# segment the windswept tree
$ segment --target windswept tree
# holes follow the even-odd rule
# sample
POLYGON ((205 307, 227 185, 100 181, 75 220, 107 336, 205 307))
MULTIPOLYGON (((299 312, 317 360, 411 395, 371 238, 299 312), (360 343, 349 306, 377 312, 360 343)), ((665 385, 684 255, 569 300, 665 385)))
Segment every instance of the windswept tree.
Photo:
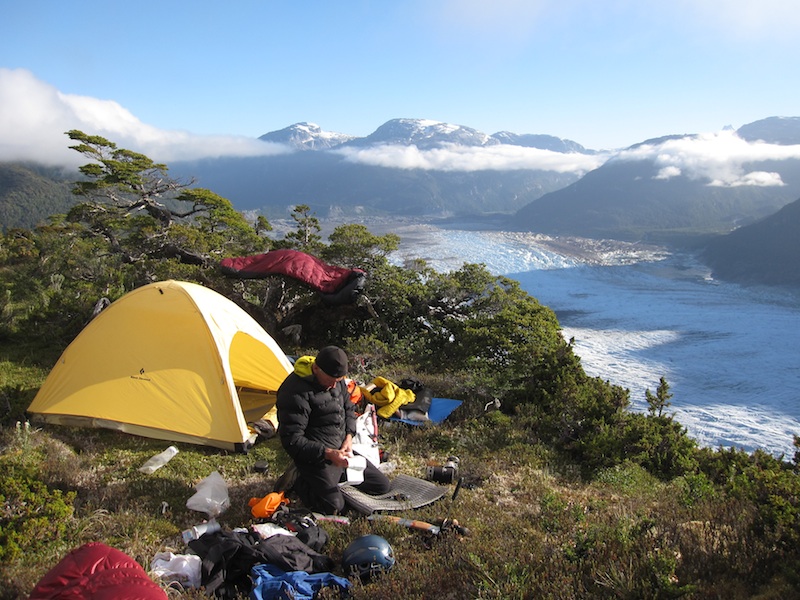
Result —
MULTIPOLYGON (((134 288, 156 280, 171 278, 200 282, 216 289, 231 287, 218 272, 217 263, 221 257, 264 251, 271 241, 261 236, 226 199, 210 191, 170 178, 165 165, 153 161, 145 155, 121 148, 107 139, 73 130, 66 134, 75 144, 70 147, 92 161, 80 168, 83 178, 74 184, 73 193, 82 199, 65 215, 52 215, 49 223, 30 231, 16 231, 0 238, 0 271, 6 294, 0 303, 0 308, 7 316, 6 326, 0 328, 0 335, 24 332, 29 337, 40 332, 70 339, 91 317, 93 308, 101 301, 114 300, 134 288)), ((259 225, 262 231, 270 228, 264 219, 259 225)))
POLYGON ((93 161, 78 168, 87 179, 75 183, 73 193, 96 205, 101 205, 107 210, 113 210, 122 215, 130 215, 142 211, 160 223, 162 227, 168 227, 175 217, 184 218, 203 209, 194 205, 179 213, 166 205, 164 201, 175 196, 180 190, 189 187, 192 183, 182 183, 167 176, 167 165, 155 162, 143 154, 120 148, 114 143, 100 136, 86 134, 78 130, 72 130, 66 133, 72 141, 79 142, 69 147, 93 161))
MULTIPOLYGON (((226 199, 207 189, 191 187, 193 182, 183 182, 169 177, 166 165, 154 161, 145 155, 123 148, 100 136, 88 135, 81 131, 73 130, 66 133, 76 144, 69 147, 93 161, 79 168, 85 179, 75 183, 73 193, 86 199, 69 212, 66 220, 84 224, 89 233, 106 239, 111 252, 121 255, 123 262, 131 263, 148 259, 174 259, 183 264, 205 265, 213 258, 236 253, 262 250, 269 241, 256 232, 226 199)), ((260 223, 261 229, 267 229, 268 224, 260 223)))

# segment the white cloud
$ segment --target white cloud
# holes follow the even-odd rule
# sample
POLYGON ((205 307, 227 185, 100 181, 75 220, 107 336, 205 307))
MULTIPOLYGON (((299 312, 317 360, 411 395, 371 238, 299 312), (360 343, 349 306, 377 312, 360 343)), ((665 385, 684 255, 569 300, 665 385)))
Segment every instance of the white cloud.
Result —
POLYGON ((540 149, 508 145, 496 145, 481 147, 469 147, 453 145, 427 150, 421 150, 415 146, 385 145, 379 147, 365 148, 344 148, 336 151, 345 156, 348 161, 377 166, 402 169, 416 169, 446 171, 511 170, 539 170, 582 174, 597 168, 608 159, 608 155, 589 155, 574 153, 567 154, 540 149))
POLYGON ((660 144, 649 144, 619 151, 614 160, 652 160, 658 169, 657 179, 666 179, 683 175, 695 180, 705 180, 710 186, 733 187, 746 185, 765 186, 784 186, 779 174, 761 171, 746 171, 747 165, 757 161, 800 159, 800 145, 779 145, 760 142, 747 142, 731 131, 720 132, 668 140, 660 144))
MULTIPOLYGON (((181 131, 159 129, 143 123, 129 111, 114 101, 61 93, 52 86, 39 80, 27 70, 0 69, 0 160, 28 160, 51 164, 75 167, 85 162, 85 158, 68 148, 71 142, 64 132, 74 129, 105 137, 119 146, 141 152, 160 163, 208 157, 276 154, 290 151, 286 147, 251 138, 232 136, 200 136, 181 131)), ((566 154, 531 148, 503 145, 476 148, 456 146, 431 150, 420 150, 414 146, 384 146, 379 148, 341 150, 350 161, 394 168, 455 171, 535 169, 565 173, 584 173, 600 166, 609 156, 603 155, 566 154)))
POLYGON ((658 174, 655 177, 655 179, 671 179, 669 178, 680 176, 681 172, 680 168, 674 165, 670 165, 659 170, 658 174))
POLYGON ((238 136, 198 136, 186 132, 161 130, 143 123, 118 103, 84 96, 63 94, 50 85, 39 80, 27 70, 0 68, 0 161, 27 160, 47 164, 74 167, 86 162, 85 158, 69 148, 72 142, 64 133, 75 128, 91 135, 101 135, 121 147, 144 153, 158 162, 228 155, 249 156, 288 152, 287 148, 255 139, 238 136))
POLYGON ((781 186, 785 185, 781 178, 779 173, 759 171, 754 171, 745 174, 738 178, 732 181, 718 180, 711 181, 709 185, 713 186, 726 187, 755 186, 765 187, 776 186, 781 186))

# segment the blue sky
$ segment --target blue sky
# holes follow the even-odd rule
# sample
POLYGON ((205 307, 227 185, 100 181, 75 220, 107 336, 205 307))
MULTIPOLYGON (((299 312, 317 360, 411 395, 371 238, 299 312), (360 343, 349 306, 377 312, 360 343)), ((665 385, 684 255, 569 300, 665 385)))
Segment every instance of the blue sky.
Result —
MULTIPOLYGON (((53 120, 53 100, 69 100, 70 111, 106 113, 104 130, 126 135, 138 127, 138 139, 168 132, 174 137, 204 136, 224 146, 228 136, 256 137, 301 121, 315 122, 328 131, 366 136, 389 119, 401 117, 432 119, 471 127, 489 134, 501 131, 548 134, 575 141, 591 149, 615 149, 672 133, 711 133, 771 116, 800 116, 800 4, 793 0, 636 0, 497 0, 293 1, 243 0, 227 3, 198 0, 80 1, 0 0, 0 158, 26 132, 19 124, 53 120), (107 124, 112 117, 121 123, 116 131, 107 124)), ((85 118, 77 124, 86 131, 93 121, 85 118)))

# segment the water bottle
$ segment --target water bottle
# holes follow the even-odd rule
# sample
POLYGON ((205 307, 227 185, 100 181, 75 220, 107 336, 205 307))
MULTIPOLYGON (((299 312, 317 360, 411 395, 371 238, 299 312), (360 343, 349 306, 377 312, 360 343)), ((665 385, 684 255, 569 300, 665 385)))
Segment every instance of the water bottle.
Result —
POLYGON ((152 457, 143 465, 138 470, 144 473, 151 474, 171 460, 178 452, 178 449, 174 446, 170 446, 164 451, 152 457))
POLYGON ((185 544, 187 544, 191 541, 197 539, 207 533, 213 533, 221 530, 219 523, 214 519, 212 519, 207 522, 196 525, 182 532, 182 538, 185 544))

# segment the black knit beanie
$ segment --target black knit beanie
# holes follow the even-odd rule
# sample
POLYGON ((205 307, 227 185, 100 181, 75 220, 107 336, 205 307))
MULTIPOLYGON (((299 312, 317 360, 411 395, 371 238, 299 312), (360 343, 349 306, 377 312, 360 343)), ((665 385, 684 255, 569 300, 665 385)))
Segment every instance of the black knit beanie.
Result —
POLYGON ((326 346, 320 350, 316 357, 315 362, 318 367, 329 376, 334 378, 343 377, 348 373, 348 361, 346 353, 340 348, 336 346, 326 346))

